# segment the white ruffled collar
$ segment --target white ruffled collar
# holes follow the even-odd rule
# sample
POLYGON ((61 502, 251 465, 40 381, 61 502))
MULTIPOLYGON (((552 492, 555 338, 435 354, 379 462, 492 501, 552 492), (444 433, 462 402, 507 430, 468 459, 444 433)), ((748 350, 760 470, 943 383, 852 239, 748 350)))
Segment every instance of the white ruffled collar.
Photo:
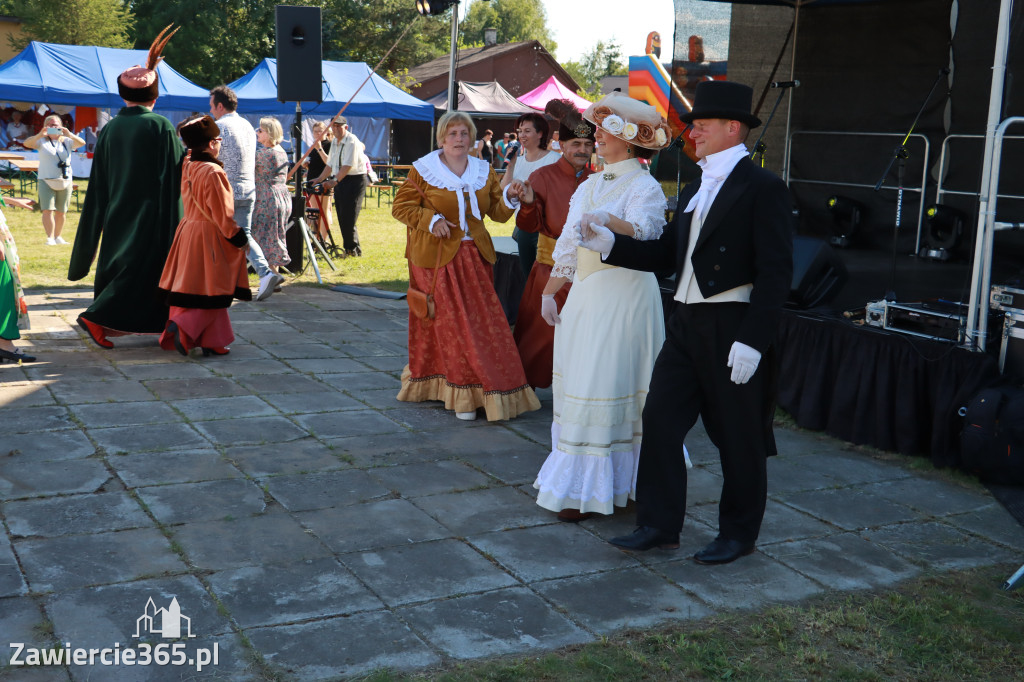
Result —
POLYGON ((617 177, 624 175, 629 172, 642 168, 638 159, 632 158, 628 158, 621 161, 605 165, 601 172, 613 175, 617 177))
POLYGON ((436 150, 413 162, 413 166, 426 181, 433 186, 454 192, 458 202, 460 227, 468 234, 469 230, 466 218, 466 208, 465 195, 469 194, 470 213, 478 220, 482 220, 477 198, 476 191, 486 186, 490 171, 490 164, 475 157, 467 157, 468 164, 462 176, 458 176, 440 160, 441 150, 436 150))
POLYGON ((462 176, 457 176, 440 158, 442 150, 436 150, 413 162, 414 167, 424 179, 433 186, 451 191, 469 191, 474 192, 484 187, 488 181, 490 166, 485 161, 471 156, 467 157, 468 165, 462 176))

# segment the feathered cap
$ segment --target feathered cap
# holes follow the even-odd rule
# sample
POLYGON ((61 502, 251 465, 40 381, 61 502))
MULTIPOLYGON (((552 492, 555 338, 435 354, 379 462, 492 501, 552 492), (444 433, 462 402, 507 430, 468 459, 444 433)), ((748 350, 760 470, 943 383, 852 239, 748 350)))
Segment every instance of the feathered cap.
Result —
POLYGON ((188 149, 197 150, 205 149, 209 142, 220 135, 220 129, 212 117, 208 115, 201 115, 187 120, 179 126, 178 131, 188 149))
POLYGON ((171 30, 171 23, 157 36, 150 47, 146 66, 135 65, 122 72, 117 79, 118 89, 121 98, 128 102, 139 103, 146 103, 156 100, 159 95, 159 82, 156 70, 157 66, 162 59, 161 53, 169 40, 181 27, 171 30))
POLYGON ((590 106, 583 114, 583 118, 601 127, 605 132, 635 145, 652 150, 659 150, 668 146, 672 138, 671 129, 655 107, 618 92, 612 92, 590 106))
POLYGON ((555 99, 549 101, 545 107, 545 113, 559 122, 559 140, 566 141, 577 138, 594 141, 594 126, 583 120, 582 116, 571 101, 566 99, 555 99))

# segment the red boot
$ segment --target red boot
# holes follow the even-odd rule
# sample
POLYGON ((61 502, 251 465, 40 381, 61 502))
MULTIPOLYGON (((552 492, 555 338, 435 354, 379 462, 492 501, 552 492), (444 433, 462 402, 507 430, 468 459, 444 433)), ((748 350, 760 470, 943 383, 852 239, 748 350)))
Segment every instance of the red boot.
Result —
POLYGON ((88 320, 80 315, 77 319, 78 324, 85 330, 92 341, 102 348, 107 349, 113 348, 114 344, 107 339, 104 329, 100 326, 88 320))

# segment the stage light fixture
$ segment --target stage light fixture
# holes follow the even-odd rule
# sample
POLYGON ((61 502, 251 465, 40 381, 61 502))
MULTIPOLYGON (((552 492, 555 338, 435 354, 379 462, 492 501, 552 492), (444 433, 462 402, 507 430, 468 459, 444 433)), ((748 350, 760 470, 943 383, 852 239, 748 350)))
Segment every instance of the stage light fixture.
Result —
POLYGON ((431 15, 439 15, 445 12, 452 4, 457 4, 457 0, 416 0, 416 8, 419 14, 426 16, 431 15))
POLYGON ((949 260, 952 251, 959 246, 963 235, 966 218, 965 214, 958 210, 949 206, 941 204, 934 204, 927 208, 925 213, 926 217, 927 229, 924 234, 925 245, 921 249, 919 253, 920 257, 943 261, 949 260))
POLYGON ((832 195, 826 200, 826 205, 833 219, 833 235, 829 240, 831 245, 841 248, 849 246, 851 237, 855 234, 860 224, 863 211, 863 206, 855 200, 841 195, 832 195))

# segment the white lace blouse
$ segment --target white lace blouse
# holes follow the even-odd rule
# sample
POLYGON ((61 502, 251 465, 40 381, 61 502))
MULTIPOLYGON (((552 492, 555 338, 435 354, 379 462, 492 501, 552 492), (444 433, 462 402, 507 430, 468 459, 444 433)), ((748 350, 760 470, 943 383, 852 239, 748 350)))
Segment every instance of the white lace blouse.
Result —
POLYGON ((657 239, 661 236, 665 223, 666 200, 661 186, 645 168, 634 158, 604 166, 603 172, 595 173, 582 183, 572 196, 566 221, 552 254, 555 265, 550 276, 574 279, 576 270, 579 239, 577 228, 584 213, 596 211, 605 211, 632 224, 635 238, 644 241, 657 239))

